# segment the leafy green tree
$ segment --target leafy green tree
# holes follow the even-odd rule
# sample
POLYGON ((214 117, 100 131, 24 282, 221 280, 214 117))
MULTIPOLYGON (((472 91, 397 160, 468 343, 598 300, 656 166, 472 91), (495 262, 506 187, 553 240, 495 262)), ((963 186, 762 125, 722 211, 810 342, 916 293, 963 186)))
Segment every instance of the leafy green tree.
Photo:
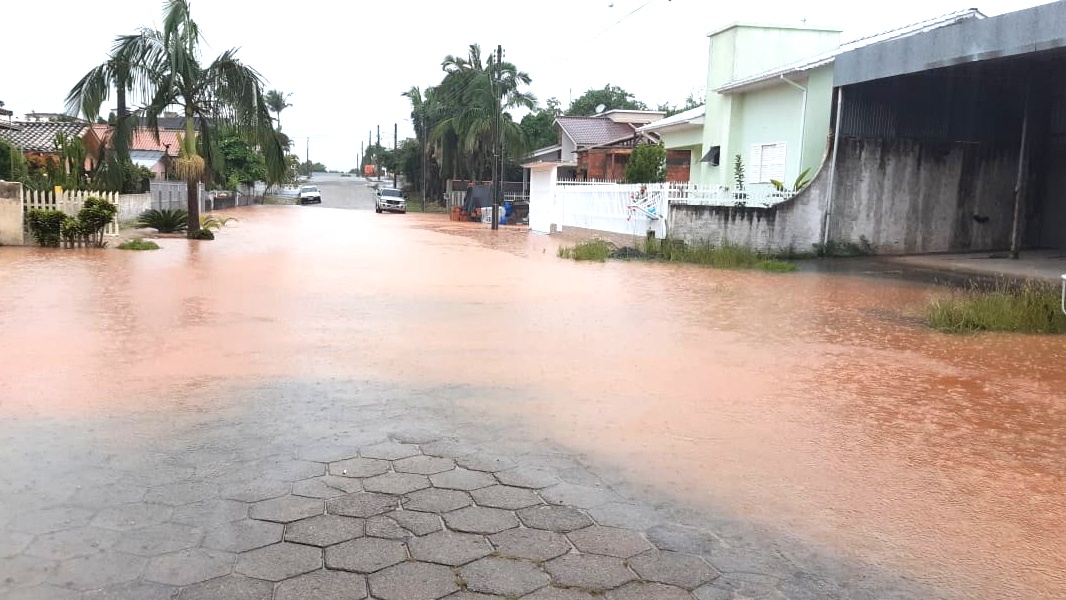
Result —
MULTIPOLYGON (((241 137, 264 155, 268 183, 283 181, 287 174, 283 145, 273 126, 260 74, 236 58, 236 49, 227 50, 206 66, 202 61, 200 49, 201 32, 190 13, 188 0, 165 0, 162 30, 142 28, 137 34, 118 36, 111 55, 112 60, 131 69, 131 80, 140 83, 132 88, 148 102, 139 112, 144 114, 148 127, 158 133, 158 118, 172 106, 180 106, 184 117, 184 133, 180 137, 179 157, 175 162, 176 172, 188 183, 189 238, 195 238, 199 228, 198 184, 211 166, 216 171, 221 167, 216 140, 223 128, 241 137)), ((69 100, 90 114, 98 111, 102 85, 97 77, 82 78, 68 96, 69 100)))
POLYGON ((596 114, 596 107, 603 103, 605 110, 647 110, 647 105, 636 99, 634 95, 617 86, 608 84, 602 89, 590 89, 572 102, 566 112, 567 116, 590 116, 596 114))
POLYGON ((665 181, 666 175, 666 150, 662 144, 653 144, 645 143, 635 147, 626 165, 625 178, 625 183, 657 183, 665 181))
POLYGON ((661 111, 666 112, 666 116, 669 117, 704 105, 706 101, 705 96, 698 96, 694 93, 690 92, 684 103, 680 106, 673 105, 666 103, 659 105, 656 109, 661 111))
POLYGON ((267 173, 266 165, 262 155, 257 152, 244 140, 237 136, 230 135, 219 140, 218 149, 223 159, 224 167, 216 181, 227 189, 235 189, 240 185, 251 187, 256 181, 265 181, 267 173))
POLYGON ((0 138, 0 180, 22 182, 27 177, 28 173, 26 161, 22 152, 17 148, 0 138))
POLYGON ((520 126, 526 137, 530 149, 544 148, 559 143, 559 137, 554 125, 555 119, 562 114, 560 100, 551 97, 546 103, 546 107, 534 112, 525 115, 520 122, 520 126))

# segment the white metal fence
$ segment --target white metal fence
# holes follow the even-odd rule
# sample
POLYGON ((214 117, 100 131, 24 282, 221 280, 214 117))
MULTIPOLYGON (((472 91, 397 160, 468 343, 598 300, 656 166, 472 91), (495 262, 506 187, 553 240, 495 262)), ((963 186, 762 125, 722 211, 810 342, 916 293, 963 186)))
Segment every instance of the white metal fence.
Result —
POLYGON ((744 191, 736 191, 724 189, 700 189, 695 185, 687 183, 669 183, 669 201, 675 204, 698 205, 731 206, 770 206, 792 198, 798 192, 790 191, 781 191, 771 184, 753 184, 746 187, 744 191))
POLYGON ((537 186, 531 191, 529 220, 532 230, 547 232, 554 226, 557 231, 571 227, 614 233, 643 236, 652 230, 659 237, 665 236, 669 194, 667 184, 621 184, 609 182, 581 182, 558 182, 546 190, 537 186))

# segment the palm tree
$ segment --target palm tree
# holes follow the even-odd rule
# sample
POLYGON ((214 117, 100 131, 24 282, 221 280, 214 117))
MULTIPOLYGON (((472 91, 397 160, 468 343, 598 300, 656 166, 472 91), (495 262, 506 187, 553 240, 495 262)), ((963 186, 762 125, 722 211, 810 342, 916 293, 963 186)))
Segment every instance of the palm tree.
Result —
MULTIPOLYGON (((274 129, 260 74, 237 59, 235 49, 228 50, 205 66, 201 61, 199 45, 202 38, 198 25, 191 18, 188 0, 165 0, 162 30, 143 28, 137 33, 117 37, 111 57, 121 65, 136 65, 134 81, 141 84, 135 88, 148 103, 140 109, 148 126, 158 137, 158 119, 168 107, 179 106, 184 113, 184 134, 180 136, 179 158, 175 162, 176 172, 187 181, 189 237, 196 237, 199 231, 198 184, 209 169, 219 169, 221 157, 215 146, 221 130, 231 131, 262 152, 266 161, 269 183, 282 181, 286 171, 284 152, 278 133, 274 129)), ((98 88, 80 84, 72 92, 72 96, 92 100, 98 88)))
POLYGON ((292 93, 283 93, 275 89, 267 92, 265 97, 266 103, 270 111, 276 114, 277 128, 280 132, 281 127, 280 116, 280 112, 293 105, 287 102, 292 93))
MULTIPOLYGON (((485 178, 489 169, 496 111, 522 107, 533 109, 537 102, 533 95, 519 88, 532 82, 530 76, 518 70, 511 62, 501 62, 497 73, 495 54, 482 62, 480 46, 472 43, 465 58, 447 55, 441 65, 446 74, 436 91, 441 103, 448 107, 446 115, 433 130, 433 138, 445 141, 445 148, 452 146, 456 152, 466 156, 468 173, 475 178, 485 178)), ((504 112, 501 121, 501 133, 511 154, 516 155, 523 151, 525 142, 524 134, 508 113, 504 112)))

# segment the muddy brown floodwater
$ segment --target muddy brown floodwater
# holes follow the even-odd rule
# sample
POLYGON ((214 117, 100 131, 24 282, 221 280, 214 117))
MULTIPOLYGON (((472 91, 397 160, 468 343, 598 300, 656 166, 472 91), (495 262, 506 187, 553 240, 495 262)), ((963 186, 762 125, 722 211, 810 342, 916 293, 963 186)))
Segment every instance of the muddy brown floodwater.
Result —
POLYGON ((795 533, 867 562, 888 566, 961 598, 1063 598, 1066 586, 1066 338, 1006 335, 946 336, 922 328, 917 314, 933 288, 911 282, 813 273, 779 275, 636 263, 579 264, 555 258, 556 239, 415 215, 379 216, 366 211, 260 207, 240 211, 240 223, 209 244, 165 239, 158 253, 0 248, 0 378, 3 382, 0 418, 113 413, 151 401, 166 406, 169 390, 221 381, 283 376, 367 378, 434 385, 490 384, 515 393, 468 397, 462 405, 491 419, 527 419, 545 436, 686 505, 716 507, 744 519, 795 533))

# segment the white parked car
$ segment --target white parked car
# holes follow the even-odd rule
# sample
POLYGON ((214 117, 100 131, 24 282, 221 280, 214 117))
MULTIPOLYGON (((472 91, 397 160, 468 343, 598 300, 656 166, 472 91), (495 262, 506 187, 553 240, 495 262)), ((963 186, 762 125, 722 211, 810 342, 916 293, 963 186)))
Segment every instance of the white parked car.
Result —
POLYGON ((406 213, 406 197, 401 190, 393 188, 382 188, 377 191, 375 205, 375 212, 379 213, 386 212, 391 212, 406 213))
POLYGON ((321 194, 317 187, 312 185, 304 185, 299 188, 297 196, 300 205, 311 203, 321 203, 321 194))

